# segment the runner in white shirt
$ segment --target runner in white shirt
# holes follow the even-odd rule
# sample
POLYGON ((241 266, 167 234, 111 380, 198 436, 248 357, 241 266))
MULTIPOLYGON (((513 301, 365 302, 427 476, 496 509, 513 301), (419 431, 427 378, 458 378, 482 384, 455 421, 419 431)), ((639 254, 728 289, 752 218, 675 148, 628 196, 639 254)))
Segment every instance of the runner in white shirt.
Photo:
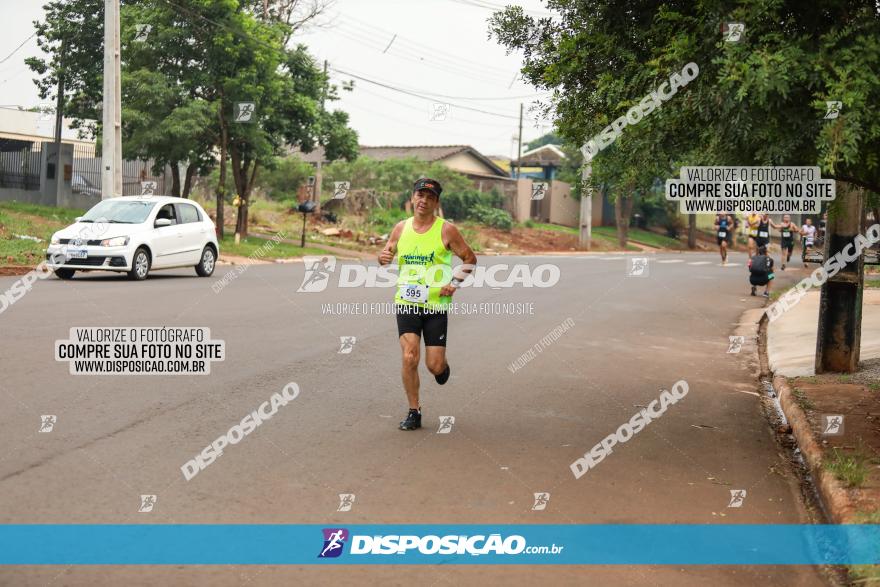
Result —
POLYGON ((816 228, 812 223, 812 219, 807 218, 804 225, 801 227, 802 243, 802 260, 805 266, 807 265, 805 260, 807 248, 813 247, 815 240, 816 228))

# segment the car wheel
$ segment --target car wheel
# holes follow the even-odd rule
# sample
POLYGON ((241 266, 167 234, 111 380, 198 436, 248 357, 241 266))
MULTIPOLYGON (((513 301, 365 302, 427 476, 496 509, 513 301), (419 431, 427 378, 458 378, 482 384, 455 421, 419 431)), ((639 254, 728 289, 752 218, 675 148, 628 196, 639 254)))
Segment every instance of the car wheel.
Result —
POLYGON ((54 274, 59 278, 63 280, 69 280, 73 278, 76 270, 70 269, 60 268, 54 270, 54 274))
POLYGON ((195 268, 197 275, 201 277, 207 277, 211 276, 215 268, 216 262, 216 254, 213 248, 209 245, 204 248, 200 262, 195 268))
POLYGON ((139 247, 134 254, 132 264, 132 268, 128 273, 128 277, 133 280, 145 280, 150 270, 150 258, 149 254, 145 248, 139 247))

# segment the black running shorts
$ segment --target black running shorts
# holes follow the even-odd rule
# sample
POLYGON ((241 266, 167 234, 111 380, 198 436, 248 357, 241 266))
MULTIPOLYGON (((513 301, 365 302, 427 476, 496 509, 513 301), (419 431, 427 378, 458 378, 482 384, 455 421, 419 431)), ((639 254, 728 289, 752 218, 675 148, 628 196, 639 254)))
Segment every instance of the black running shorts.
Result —
POLYGON ((406 333, 414 333, 424 338, 425 346, 446 346, 448 317, 446 312, 433 312, 418 307, 398 305, 396 314, 399 337, 406 333))

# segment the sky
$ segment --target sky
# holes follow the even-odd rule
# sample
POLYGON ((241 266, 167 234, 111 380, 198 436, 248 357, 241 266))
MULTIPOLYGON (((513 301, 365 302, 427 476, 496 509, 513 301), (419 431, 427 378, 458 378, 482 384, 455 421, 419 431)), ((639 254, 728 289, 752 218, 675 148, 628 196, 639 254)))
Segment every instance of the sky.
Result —
MULTIPOLYGON (((321 65, 327 59, 334 84, 354 79, 354 92, 339 91, 341 99, 327 106, 350 113, 350 124, 359 134, 361 145, 470 145, 487 155, 515 156, 520 103, 524 104, 523 139, 525 143, 553 129, 551 120, 535 120, 529 106, 546 95, 520 80, 521 53, 506 54, 505 49, 488 36, 487 20, 492 14, 491 6, 500 6, 505 0, 335 0, 320 20, 320 24, 299 33, 292 41, 305 44, 321 65), (410 94, 440 94, 448 97, 418 97, 410 94)), ((4 34, 0 41, 0 106, 36 106, 42 103, 23 59, 40 54, 34 34, 33 20, 42 19, 42 0, 0 0, 0 11, 4 16, 4 34)), ((540 0, 522 0, 518 3, 537 16, 548 13, 540 0)))

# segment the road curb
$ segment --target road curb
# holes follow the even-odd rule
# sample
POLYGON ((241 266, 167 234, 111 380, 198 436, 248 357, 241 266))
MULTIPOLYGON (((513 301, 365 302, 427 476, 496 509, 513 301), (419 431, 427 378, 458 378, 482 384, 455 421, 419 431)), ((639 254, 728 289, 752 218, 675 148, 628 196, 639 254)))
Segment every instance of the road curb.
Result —
MULTIPOLYGON (((780 406, 794 437, 803 459, 814 481, 823 507, 831 522, 838 524, 856 523, 854 518, 856 509, 849 497, 848 491, 843 487, 833 474, 825 469, 822 449, 814 434, 807 415, 797 402, 796 398, 785 377, 776 375, 771 371, 773 386, 779 399, 780 406)), ((765 312, 759 320, 759 342, 763 355, 767 358, 767 330, 769 321, 765 312)))

